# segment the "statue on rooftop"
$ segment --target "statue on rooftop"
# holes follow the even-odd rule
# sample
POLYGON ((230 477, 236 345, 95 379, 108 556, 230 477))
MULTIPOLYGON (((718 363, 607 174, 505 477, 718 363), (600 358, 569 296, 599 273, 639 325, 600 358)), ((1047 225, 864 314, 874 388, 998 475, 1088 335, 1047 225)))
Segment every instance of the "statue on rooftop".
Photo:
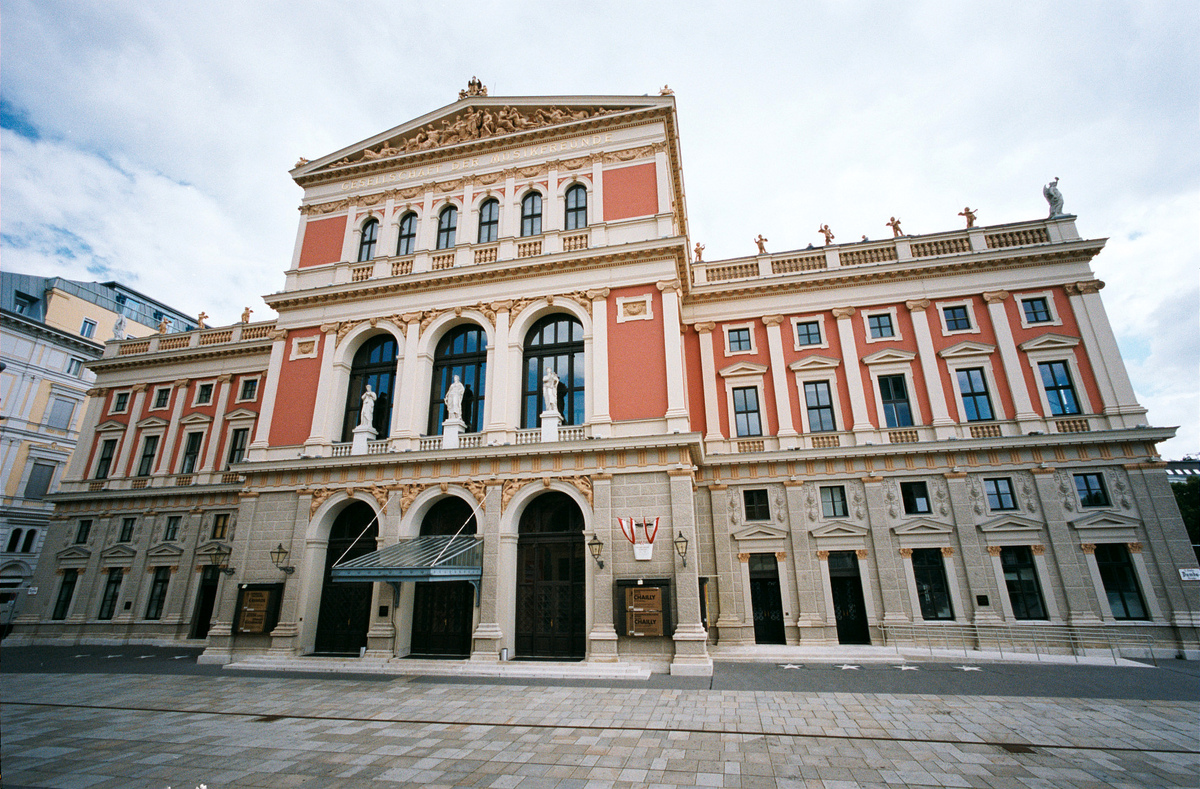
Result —
POLYGON ((207 328, 206 323, 206 319, 209 317, 206 312, 202 312, 198 314, 197 319, 198 324, 197 328, 202 329, 207 328))
POLYGON ((901 223, 896 217, 892 216, 889 222, 885 224, 893 229, 894 237, 901 237, 904 235, 901 229, 901 223))
POLYGON ((817 230, 824 236, 826 245, 830 244, 835 237, 828 224, 823 224, 817 230))
POLYGON ((241 322, 244 324, 249 323, 251 313, 254 311, 248 307, 243 310, 241 317, 241 322))
POLYGON ((976 212, 968 207, 964 207, 963 211, 957 215, 964 217, 966 221, 966 228, 973 228, 976 218, 976 212))
POLYGON ((765 243, 770 240, 766 238, 760 233, 754 241, 757 244, 758 254, 767 254, 765 247, 765 243))
POLYGON ((1052 181, 1043 188, 1043 194, 1049 205, 1049 218, 1063 215, 1063 198, 1057 186, 1060 178, 1056 177, 1052 181))
POLYGON ((168 318, 164 317, 160 322, 157 328, 157 334, 163 334, 167 333, 168 328, 172 321, 168 318))
POLYGON ((702 253, 705 248, 705 246, 697 242, 694 249, 695 261, 698 263, 702 262, 702 253))

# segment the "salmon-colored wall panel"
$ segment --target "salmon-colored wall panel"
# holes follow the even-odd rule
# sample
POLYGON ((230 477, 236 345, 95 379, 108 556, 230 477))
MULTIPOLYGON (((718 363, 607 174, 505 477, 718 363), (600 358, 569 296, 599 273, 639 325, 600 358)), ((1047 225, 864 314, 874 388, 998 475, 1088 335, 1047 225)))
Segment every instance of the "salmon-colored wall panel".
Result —
MULTIPOLYGON (((942 336, 942 320, 935 305, 931 305, 927 312, 933 344, 937 353, 964 342, 972 342, 998 346, 994 327, 985 303, 981 297, 973 296, 962 300, 970 301, 971 311, 979 329, 979 333, 965 333, 942 336)), ((1012 419, 1015 415, 1010 389, 998 349, 988 357, 997 389, 989 393, 997 419, 1012 419)), ((960 414, 958 404, 958 387, 957 376, 953 374, 940 355, 937 360, 948 412, 955 421, 965 421, 965 415, 960 414)))
MULTIPOLYGON (((843 357, 836 320, 830 311, 820 313, 803 313, 785 316, 785 322, 781 324, 785 364, 789 365, 796 361, 812 356, 817 356, 842 360, 842 364, 828 372, 827 379, 836 393, 841 411, 841 418, 837 424, 838 431, 849 431, 853 425, 852 407, 846 375, 846 361, 843 357), (795 329, 791 317, 813 320, 823 316, 822 326, 823 336, 829 347, 802 346, 798 351, 795 347, 795 329)), ((793 398, 793 425, 798 432, 803 432, 803 421, 800 413, 805 407, 803 385, 797 385, 794 372, 789 369, 786 373, 788 386, 793 398)), ((821 380, 819 377, 805 380, 821 380)))
MULTIPOLYGON (((858 310, 851 320, 860 357, 866 357, 888 349, 918 352, 912 316, 903 302, 893 305, 874 305, 858 310), (884 312, 891 306, 895 307, 896 322, 900 339, 879 340, 867 344, 867 329, 863 314, 872 314, 884 312)), ((909 396, 910 402, 917 403, 920 417, 919 423, 914 412, 914 425, 928 425, 931 420, 928 391, 925 385, 918 358, 914 358, 911 367, 913 390, 909 396)), ((870 422, 881 428, 886 427, 876 406, 875 381, 871 374, 871 366, 858 361, 870 422)), ((849 364, 855 360, 845 360, 849 364)), ((923 314, 917 313, 923 320, 923 314)))
POLYGON ((313 337, 317 342, 318 354, 314 357, 284 361, 280 373, 274 412, 271 424, 269 444, 273 446, 284 446, 301 444, 310 436, 322 361, 323 345, 320 341, 321 332, 318 327, 289 332, 289 341, 296 337, 313 337))
POLYGON ((662 316, 661 295, 653 286, 613 289, 608 300, 609 324, 609 374, 610 414, 615 421, 664 417, 667 407, 666 364, 662 316), (651 295, 654 320, 633 320, 617 323, 617 297, 641 296, 647 293, 651 295))
POLYGON ((308 221, 304 231, 304 236, 298 268, 303 268, 338 262, 340 260, 346 225, 346 217, 333 217, 308 221))
POLYGON ((719 374, 722 369, 744 362, 767 366, 768 370, 762 377, 761 401, 759 407, 762 435, 776 435, 778 421, 769 350, 765 327, 760 320, 747 320, 719 323, 713 333, 715 370, 718 376, 717 387, 718 407, 721 413, 721 427, 724 436, 736 438, 729 412, 729 403, 727 379, 719 374), (741 353, 727 354, 726 332, 729 327, 745 327, 748 323, 753 337, 754 353, 741 353))
POLYGON ((704 430, 707 426, 704 396, 704 385, 700 349, 700 343, 708 339, 703 338, 693 330, 689 330, 683 337, 683 342, 686 386, 691 429, 695 431, 704 430))
MULTIPOLYGON (((1056 334, 1079 339, 1081 333, 1067 294, 1062 288, 1054 288, 1052 292, 1055 312, 1062 325, 1036 324, 1028 328, 1023 328, 1021 322, 1021 297, 1029 295, 1042 295, 1045 290, 1028 293, 1015 293, 1004 303, 1009 319, 1015 342, 1018 346, 1027 341, 1048 334, 1056 334)), ((1092 413, 1099 413, 1104 409, 1095 380, 1095 374, 1081 341, 1074 349, 1081 381, 1074 381, 1077 388, 1082 387, 1086 392, 1092 413)), ((1042 384, 1025 354, 1020 352, 1022 368, 1035 412, 1045 416, 1040 393, 1042 384)))
POLYGON ((640 216, 654 215, 659 212, 656 167, 654 162, 628 167, 604 171, 603 196, 604 220, 610 221, 640 216))

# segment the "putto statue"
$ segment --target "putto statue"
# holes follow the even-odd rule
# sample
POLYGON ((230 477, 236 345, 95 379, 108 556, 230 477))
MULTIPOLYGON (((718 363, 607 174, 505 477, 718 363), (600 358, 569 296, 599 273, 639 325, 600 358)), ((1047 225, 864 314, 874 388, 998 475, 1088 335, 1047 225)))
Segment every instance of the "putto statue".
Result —
POLYGON ((889 222, 885 224, 893 229, 894 237, 901 237, 904 235, 901 229, 901 223, 896 217, 892 216, 889 222))
POLYGON ((250 316, 253 311, 251 308, 247 307, 243 311, 241 315, 241 323, 245 324, 250 322, 250 316))
POLYGON ((207 313, 202 311, 198 314, 197 319, 199 329, 203 329, 207 328, 206 321, 208 317, 207 313))
POLYGON ((835 237, 828 224, 822 224, 818 230, 824 237, 826 246, 834 240, 835 237))
POLYGON ((758 254, 766 254, 765 244, 770 240, 766 238, 760 233, 756 239, 754 239, 754 242, 757 246, 758 254))
POLYGON ((968 207, 964 207, 963 211, 957 215, 964 217, 966 221, 966 227, 970 228, 974 227, 977 213, 968 207))
POLYGON ((560 380, 558 375, 553 368, 547 368, 543 378, 543 389, 544 411, 550 413, 559 413, 558 408, 558 387, 560 380))
POLYGON ((448 388, 444 400, 447 411, 447 416, 449 420, 462 420, 462 406, 465 388, 461 382, 459 376, 455 375, 452 382, 448 388))
POLYGON ((361 406, 359 426, 372 427, 373 423, 374 408, 377 396, 373 391, 371 385, 367 384, 364 392, 361 398, 361 406))
POLYGON ((1057 186, 1060 178, 1056 177, 1052 181, 1043 188, 1043 194, 1049 205, 1049 218, 1063 215, 1063 198, 1057 186))
POLYGON ((702 262, 702 254, 705 246, 697 242, 694 249, 695 261, 698 263, 702 262))

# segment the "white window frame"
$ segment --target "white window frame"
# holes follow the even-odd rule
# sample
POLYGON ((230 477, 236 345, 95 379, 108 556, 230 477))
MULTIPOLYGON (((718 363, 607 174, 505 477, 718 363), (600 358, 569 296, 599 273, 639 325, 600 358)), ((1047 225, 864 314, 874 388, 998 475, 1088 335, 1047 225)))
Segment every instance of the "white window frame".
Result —
POLYGON ((971 334, 980 334, 981 330, 974 309, 974 302, 970 298, 961 300, 941 301, 934 303, 940 323, 943 336, 947 336, 971 334), (970 328, 953 330, 949 329, 946 322, 945 309, 954 307, 964 307, 967 312, 967 316, 970 323, 970 328))
POLYGON ((764 378, 768 367, 764 365, 743 362, 721 370, 720 375, 724 377, 729 435, 730 440, 749 439, 761 439, 773 434, 768 433, 769 425, 766 416, 764 378), (754 387, 757 391, 760 434, 755 436, 739 436, 736 432, 736 418, 734 407, 733 390, 737 388, 754 387))
POLYGON ((888 342, 903 341, 903 336, 898 318, 897 306, 892 306, 859 310, 861 315, 864 329, 864 339, 866 343, 888 342), (891 318, 891 324, 894 332, 892 336, 875 338, 871 334, 869 317, 883 314, 888 314, 891 318))
POLYGON ((79 335, 87 339, 94 339, 96 330, 98 327, 98 322, 94 319, 85 317, 82 320, 79 332, 79 335))
POLYGON ((192 407, 197 407, 213 405, 215 403, 218 383, 215 378, 210 380, 200 380, 195 383, 195 389, 193 394, 192 407), (211 385, 210 395, 208 400, 201 402, 199 399, 202 387, 206 385, 211 385))
POLYGON ((207 447, 212 418, 198 414, 193 414, 188 419, 180 420, 176 440, 178 451, 174 464, 176 468, 175 474, 198 474, 203 466, 207 447), (187 437, 191 433, 201 433, 200 447, 196 459, 195 466, 191 472, 183 472, 183 466, 187 437))
POLYGON ((251 402, 256 401, 261 391, 261 374, 259 375, 250 375, 240 378, 237 383, 236 397, 234 403, 251 402), (243 388, 248 381, 255 381, 255 393, 253 398, 242 398, 243 388))
POLYGON ((156 386, 153 390, 148 411, 166 411, 170 409, 171 405, 171 398, 169 393, 173 387, 169 384, 164 386, 156 386), (168 391, 167 402, 165 406, 156 406, 159 394, 163 390, 168 391))
POLYGON ((801 366, 806 362, 813 363, 812 357, 788 366, 793 370, 797 391, 802 429, 803 434, 820 435, 834 435, 848 430, 842 414, 838 371, 841 361, 822 357, 823 364, 819 366, 801 366), (837 428, 834 432, 822 431, 816 434, 810 429, 804 387, 804 382, 828 381, 830 388, 830 392, 837 428))
MULTIPOLYGON (((161 424, 156 424, 155 426, 139 429, 136 436, 136 440, 129 460, 130 468, 126 470, 126 477, 133 478, 152 477, 155 473, 155 469, 162 460, 162 455, 168 448, 165 441, 166 426, 161 424), (157 436, 158 440, 154 457, 151 467, 147 475, 139 475, 138 472, 144 451, 146 439, 152 436, 157 436)), ((156 417, 155 424, 160 421, 156 417)))
POLYGON ((1079 368, 1075 351, 1081 341, 1070 337, 1073 341, 1070 346, 1063 346, 1041 350, 1025 350, 1024 352, 1031 369, 1035 386, 1042 408, 1043 418, 1048 421, 1066 419, 1083 418, 1094 414, 1090 400, 1079 368), (1041 363, 1055 362, 1062 361, 1067 363, 1080 410, 1078 414, 1054 415, 1051 411, 1039 367, 1041 363))
POLYGON ((763 487, 746 487, 741 489, 742 509, 743 520, 748 524, 755 523, 771 523, 775 514, 772 507, 770 499, 770 489, 763 487), (746 498, 747 491, 761 491, 766 494, 767 500, 768 514, 767 518, 757 518, 751 519, 747 511, 746 498))
POLYGON ((1118 510, 1117 500, 1113 493, 1111 476, 1106 469, 1100 468, 1089 469, 1085 468, 1073 468, 1066 471, 1070 476, 1070 483, 1076 506, 1078 512, 1086 514, 1107 511, 1114 511, 1118 510), (1108 502, 1106 505, 1096 506, 1092 505, 1084 506, 1082 502, 1075 479, 1076 475, 1096 475, 1100 476, 1108 502))
MULTIPOLYGON (((245 408, 226 415, 226 423, 224 429, 224 440, 220 447, 220 454, 216 458, 215 470, 224 471, 229 463, 228 457, 232 444, 232 437, 235 430, 241 428, 247 429, 247 453, 250 444, 253 440, 254 430, 258 415, 246 413, 245 408)), ((240 462, 246 462, 244 456, 240 462)))
POLYGON ((69 356, 65 370, 66 374, 72 377, 78 378, 82 377, 84 370, 84 360, 78 357, 69 356))
POLYGON ((998 389, 994 373, 991 354, 970 355, 943 357, 951 379, 951 387, 954 392, 955 401, 958 412, 958 423, 971 425, 1009 420, 1004 411, 1002 402, 998 396, 998 389), (968 421, 962 394, 957 377, 957 372, 961 369, 974 369, 980 367, 983 371, 993 412, 993 418, 989 420, 968 421))
POLYGON ((877 429, 886 431, 909 429, 914 429, 925 425, 924 416, 921 409, 920 401, 915 390, 912 368, 912 361, 896 362, 871 362, 864 360, 868 367, 876 408, 877 429), (910 426, 887 427, 884 415, 884 411, 878 378, 882 376, 896 375, 901 373, 905 378, 910 409, 914 423, 910 426))
MULTIPOLYGON (((1007 473, 999 473, 993 474, 985 473, 979 475, 979 483, 983 496, 983 502, 990 514, 994 513, 1000 516, 1008 514, 1021 514, 1021 503, 1017 493, 1017 488, 1013 476, 1007 473), (993 508, 988 498, 987 481, 999 479, 1005 479, 1009 485, 1009 492, 1013 500, 1013 507, 1006 509, 993 508)), ((1015 543, 1019 545, 1024 543, 1015 543)))
POLYGON ((792 330, 792 337, 795 351, 802 351, 814 349, 827 349, 829 346, 829 340, 824 321, 824 314, 795 317, 790 318, 792 330), (821 337, 821 342, 818 344, 800 344, 798 338, 798 326, 803 323, 817 323, 821 337))
POLYGON ((1061 326, 1062 322, 1059 310, 1054 298, 1054 292, 1050 290, 1017 294, 1015 297, 1022 329, 1036 329, 1049 326, 1061 326), (1034 323, 1028 322, 1024 308, 1023 301, 1036 298, 1045 298, 1052 320, 1034 323))
POLYGON ((43 417, 43 423, 50 429, 65 431, 69 432, 79 413, 79 409, 84 401, 78 397, 71 394, 75 394, 64 388, 60 388, 56 385, 52 385, 46 408, 43 417), (50 418, 53 412, 55 403, 59 401, 69 403, 71 407, 71 412, 64 427, 57 427, 50 424, 50 418))
POLYGON ((129 413, 132 406, 133 394, 132 389, 123 389, 119 390, 114 390, 112 396, 107 414, 124 414, 129 413), (125 407, 121 409, 117 409, 117 402, 121 394, 126 394, 125 407))
POLYGON ((87 481, 100 481, 112 479, 119 463, 125 431, 125 426, 118 423, 111 423, 95 428, 96 439, 87 477, 87 481), (104 441, 116 439, 107 475, 99 480, 96 480, 96 475, 102 455, 104 441))
POLYGON ((850 516, 850 496, 847 489, 850 486, 845 482, 831 482, 823 482, 817 486, 816 502, 820 512, 820 516, 821 520, 826 521, 847 520, 850 516), (843 495, 843 505, 846 511, 844 515, 825 515, 824 504, 820 491, 825 488, 841 488, 843 495))
POLYGON ((725 346, 725 357, 752 355, 757 355, 758 351, 757 347, 754 324, 751 322, 746 323, 732 324, 722 326, 722 334, 724 338, 725 346), (731 345, 730 334, 732 330, 747 329, 749 333, 750 349, 737 351, 731 350, 731 345))

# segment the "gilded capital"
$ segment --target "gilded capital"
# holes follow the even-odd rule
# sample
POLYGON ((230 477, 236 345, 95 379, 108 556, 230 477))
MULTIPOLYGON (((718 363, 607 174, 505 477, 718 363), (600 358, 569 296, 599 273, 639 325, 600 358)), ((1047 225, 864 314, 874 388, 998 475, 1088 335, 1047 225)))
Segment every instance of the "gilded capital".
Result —
POLYGON ((1032 554, 1036 556, 1044 555, 1045 551, 1045 546, 1041 544, 1037 544, 1030 546, 1032 554))
POLYGON ((819 561, 827 561, 829 557, 829 550, 819 550, 815 553, 819 561))
POLYGON ((850 319, 856 312, 856 308, 852 307, 842 307, 838 308, 835 308, 831 311, 836 319, 850 319))
POLYGON ((941 548, 942 556, 948 558, 954 556, 954 548, 947 546, 941 548))
POLYGON ((1003 551, 1001 546, 992 545, 987 547, 987 551, 990 556, 995 557, 999 557, 1003 551))
POLYGON ((1001 303, 1010 297, 1010 293, 1001 289, 1000 291, 984 292, 982 296, 986 303, 990 304, 997 303, 1001 303))
POLYGON ((1138 554, 1142 552, 1143 546, 1141 542, 1132 542, 1127 544, 1128 549, 1131 553, 1138 554))
POLYGON ((1087 543, 1083 543, 1079 546, 1083 553, 1088 554, 1094 554, 1096 548, 1095 544, 1087 543))
POLYGON ((748 563, 750 555, 747 551, 743 553, 738 553, 737 557, 739 562, 744 563, 748 563))
POLYGON ((900 556, 904 558, 911 558, 913 552, 913 548, 900 548, 899 551, 900 556))
POLYGON ((869 551, 866 549, 859 549, 854 552, 859 560, 866 560, 869 556, 869 551))

